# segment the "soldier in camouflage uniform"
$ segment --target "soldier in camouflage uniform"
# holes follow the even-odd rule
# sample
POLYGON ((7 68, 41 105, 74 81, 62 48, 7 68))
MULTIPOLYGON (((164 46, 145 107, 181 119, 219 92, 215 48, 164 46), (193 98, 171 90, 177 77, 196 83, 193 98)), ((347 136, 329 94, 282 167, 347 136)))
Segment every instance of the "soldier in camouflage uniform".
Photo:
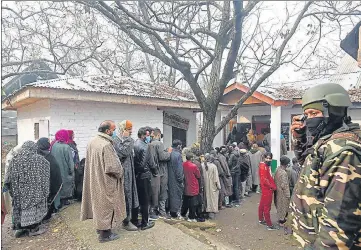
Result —
POLYGON ((296 156, 303 166, 290 203, 289 221, 293 230, 293 234, 304 249, 311 250, 329 249, 350 250, 361 249, 361 134, 359 125, 351 123, 351 119, 347 115, 347 108, 352 105, 348 94, 343 87, 337 84, 322 84, 309 89, 305 93, 302 100, 302 106, 306 119, 304 124, 299 117, 294 118, 291 129, 294 139, 296 156))

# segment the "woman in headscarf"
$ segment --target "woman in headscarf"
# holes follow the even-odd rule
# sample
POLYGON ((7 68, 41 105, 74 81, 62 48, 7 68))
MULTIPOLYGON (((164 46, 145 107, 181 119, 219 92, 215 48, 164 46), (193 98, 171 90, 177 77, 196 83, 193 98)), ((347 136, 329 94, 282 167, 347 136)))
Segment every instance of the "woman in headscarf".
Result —
POLYGON ((206 207, 206 211, 209 215, 209 219, 214 219, 215 215, 218 211, 218 207, 219 191, 221 190, 221 186, 218 173, 217 166, 212 162, 214 162, 214 158, 211 154, 206 154, 205 157, 205 162, 202 163, 202 169, 204 181, 205 181, 204 186, 206 197, 205 196, 207 205, 206 207))
POLYGON ((77 145, 74 140, 74 131, 72 130, 66 130, 68 131, 69 139, 68 145, 70 146, 72 152, 74 164, 74 175, 75 173, 74 180, 74 198, 75 198, 79 201, 81 201, 82 196, 83 178, 84 174, 84 170, 83 165, 80 164, 79 153, 77 147, 77 145))
POLYGON ((73 197, 74 183, 74 164, 72 151, 70 146, 68 145, 69 141, 69 135, 67 130, 59 130, 55 135, 55 139, 52 143, 51 149, 51 153, 59 164, 63 185, 60 194, 61 201, 62 205, 69 205, 69 199, 73 197))
POLYGON ((52 213, 57 211, 59 209, 60 205, 60 192, 62 185, 62 180, 59 166, 56 160, 52 154, 50 152, 50 143, 48 138, 42 137, 44 138, 41 138, 37 141, 38 151, 39 154, 45 157, 45 158, 50 164, 50 191, 48 199, 49 205, 49 211, 47 217, 44 219, 49 219, 52 213))
MULTIPOLYGON (((5 161, 4 181, 9 180, 9 169, 10 163, 14 157, 18 152, 21 148, 22 144, 18 144, 18 145, 11 149, 6 156, 5 161)), ((2 192, 3 192, 5 209, 6 209, 7 212, 12 211, 12 203, 10 194, 8 186, 4 184, 2 192)))
POLYGON ((31 141, 26 141, 19 150, 13 157, 9 164, 7 179, 4 180, 5 185, 9 188, 10 194, 12 196, 13 218, 13 229, 16 230, 15 237, 18 237, 28 232, 30 237, 41 234, 45 232, 44 228, 40 227, 41 222, 48 212, 47 200, 49 193, 50 171, 50 163, 42 156, 37 153, 37 145, 31 141))

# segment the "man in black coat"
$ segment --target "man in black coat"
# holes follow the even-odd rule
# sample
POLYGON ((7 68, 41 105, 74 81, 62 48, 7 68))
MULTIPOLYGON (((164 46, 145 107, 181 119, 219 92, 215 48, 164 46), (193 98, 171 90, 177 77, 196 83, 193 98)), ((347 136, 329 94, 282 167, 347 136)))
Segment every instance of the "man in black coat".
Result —
POLYGON ((168 189, 169 187, 168 194, 168 204, 171 218, 176 219, 181 217, 179 215, 182 203, 182 198, 184 186, 183 164, 181 150, 182 146, 182 142, 179 140, 174 140, 172 144, 172 151, 170 155, 170 159, 168 167, 168 189))
POLYGON ((146 128, 140 128, 138 132, 138 138, 134 145, 134 163, 136 179, 138 195, 140 207, 140 211, 142 216, 142 222, 138 225, 137 213, 133 218, 133 212, 131 222, 135 225, 139 226, 143 231, 144 230, 154 227, 154 222, 149 222, 149 207, 151 192, 151 178, 152 174, 158 174, 153 161, 151 157, 151 149, 146 142, 146 128))

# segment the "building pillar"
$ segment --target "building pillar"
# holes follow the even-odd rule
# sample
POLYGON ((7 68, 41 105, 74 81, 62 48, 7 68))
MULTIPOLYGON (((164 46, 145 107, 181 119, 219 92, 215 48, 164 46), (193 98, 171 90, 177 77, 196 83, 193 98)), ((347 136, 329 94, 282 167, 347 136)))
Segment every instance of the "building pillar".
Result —
POLYGON ((271 151, 273 155, 273 159, 277 160, 277 166, 279 166, 280 154, 281 154, 280 150, 281 138, 280 140, 281 134, 281 106, 271 106, 271 122, 270 126, 271 134, 271 151))

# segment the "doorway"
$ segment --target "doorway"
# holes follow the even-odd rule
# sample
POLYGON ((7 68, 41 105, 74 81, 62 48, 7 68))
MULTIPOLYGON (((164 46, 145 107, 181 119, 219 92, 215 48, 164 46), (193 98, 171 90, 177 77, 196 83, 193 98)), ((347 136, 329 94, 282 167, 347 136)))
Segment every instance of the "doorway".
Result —
POLYGON ((182 140, 182 147, 186 147, 187 145, 187 131, 179 128, 175 127, 172 126, 172 141, 174 141, 176 139, 180 140, 181 142, 182 140))

